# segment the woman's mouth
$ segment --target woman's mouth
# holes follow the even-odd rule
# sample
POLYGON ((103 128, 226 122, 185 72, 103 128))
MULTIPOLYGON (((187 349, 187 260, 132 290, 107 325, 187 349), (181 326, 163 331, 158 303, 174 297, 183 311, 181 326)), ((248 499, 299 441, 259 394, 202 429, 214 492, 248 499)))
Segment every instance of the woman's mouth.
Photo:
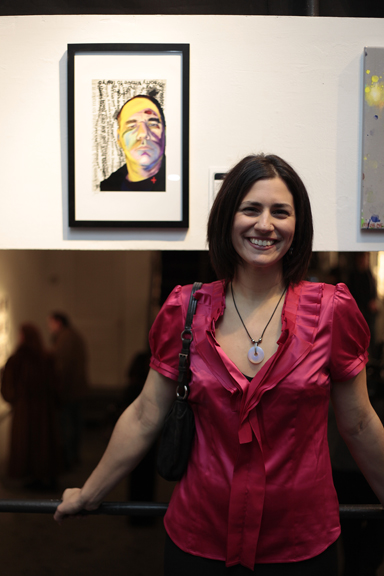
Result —
POLYGON ((277 241, 268 239, 264 240, 253 238, 249 238, 249 241, 253 244, 259 246, 265 247, 273 245, 277 241))

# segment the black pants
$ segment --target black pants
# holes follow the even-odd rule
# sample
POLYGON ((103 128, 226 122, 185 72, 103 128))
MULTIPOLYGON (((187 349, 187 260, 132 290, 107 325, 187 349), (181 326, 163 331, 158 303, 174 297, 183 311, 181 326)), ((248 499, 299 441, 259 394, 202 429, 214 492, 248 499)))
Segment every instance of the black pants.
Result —
POLYGON ((212 560, 192 555, 183 551, 176 546, 168 536, 166 536, 165 551, 164 576, 249 576, 252 574, 259 576, 337 576, 338 572, 337 551, 337 544, 336 542, 319 555, 310 559, 298 562, 267 564, 257 564, 253 571, 240 565, 226 568, 224 561, 212 560))

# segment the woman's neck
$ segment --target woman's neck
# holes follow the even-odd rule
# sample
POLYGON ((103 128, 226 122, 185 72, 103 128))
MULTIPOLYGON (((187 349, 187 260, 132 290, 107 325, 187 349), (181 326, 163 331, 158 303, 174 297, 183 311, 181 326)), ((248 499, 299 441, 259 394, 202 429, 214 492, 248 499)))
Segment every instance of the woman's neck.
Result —
POLYGON ((242 297, 256 301, 272 298, 277 294, 281 294, 285 287, 285 283, 283 277, 282 270, 274 268, 272 269, 246 269, 240 266, 236 270, 235 275, 232 281, 235 292, 242 297))

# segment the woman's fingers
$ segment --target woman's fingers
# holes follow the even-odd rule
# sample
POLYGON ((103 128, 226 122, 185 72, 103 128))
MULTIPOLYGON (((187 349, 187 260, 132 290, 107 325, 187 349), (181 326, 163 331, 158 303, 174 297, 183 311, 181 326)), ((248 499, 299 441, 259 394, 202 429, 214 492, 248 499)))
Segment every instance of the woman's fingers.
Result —
POLYGON ((78 488, 71 489, 66 489, 63 494, 61 504, 59 504, 54 515, 54 520, 60 523, 68 517, 78 515, 81 510, 82 510, 84 505, 81 496, 81 490, 78 488))

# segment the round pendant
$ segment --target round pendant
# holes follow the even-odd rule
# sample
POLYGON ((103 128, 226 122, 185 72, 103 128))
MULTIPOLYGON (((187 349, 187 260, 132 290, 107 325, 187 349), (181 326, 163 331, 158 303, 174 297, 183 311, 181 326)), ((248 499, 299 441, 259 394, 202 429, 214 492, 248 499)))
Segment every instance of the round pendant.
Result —
POLYGON ((249 349, 248 354, 248 359, 251 363, 255 364, 259 364, 264 358, 264 352, 262 348, 256 345, 254 345, 249 349))

